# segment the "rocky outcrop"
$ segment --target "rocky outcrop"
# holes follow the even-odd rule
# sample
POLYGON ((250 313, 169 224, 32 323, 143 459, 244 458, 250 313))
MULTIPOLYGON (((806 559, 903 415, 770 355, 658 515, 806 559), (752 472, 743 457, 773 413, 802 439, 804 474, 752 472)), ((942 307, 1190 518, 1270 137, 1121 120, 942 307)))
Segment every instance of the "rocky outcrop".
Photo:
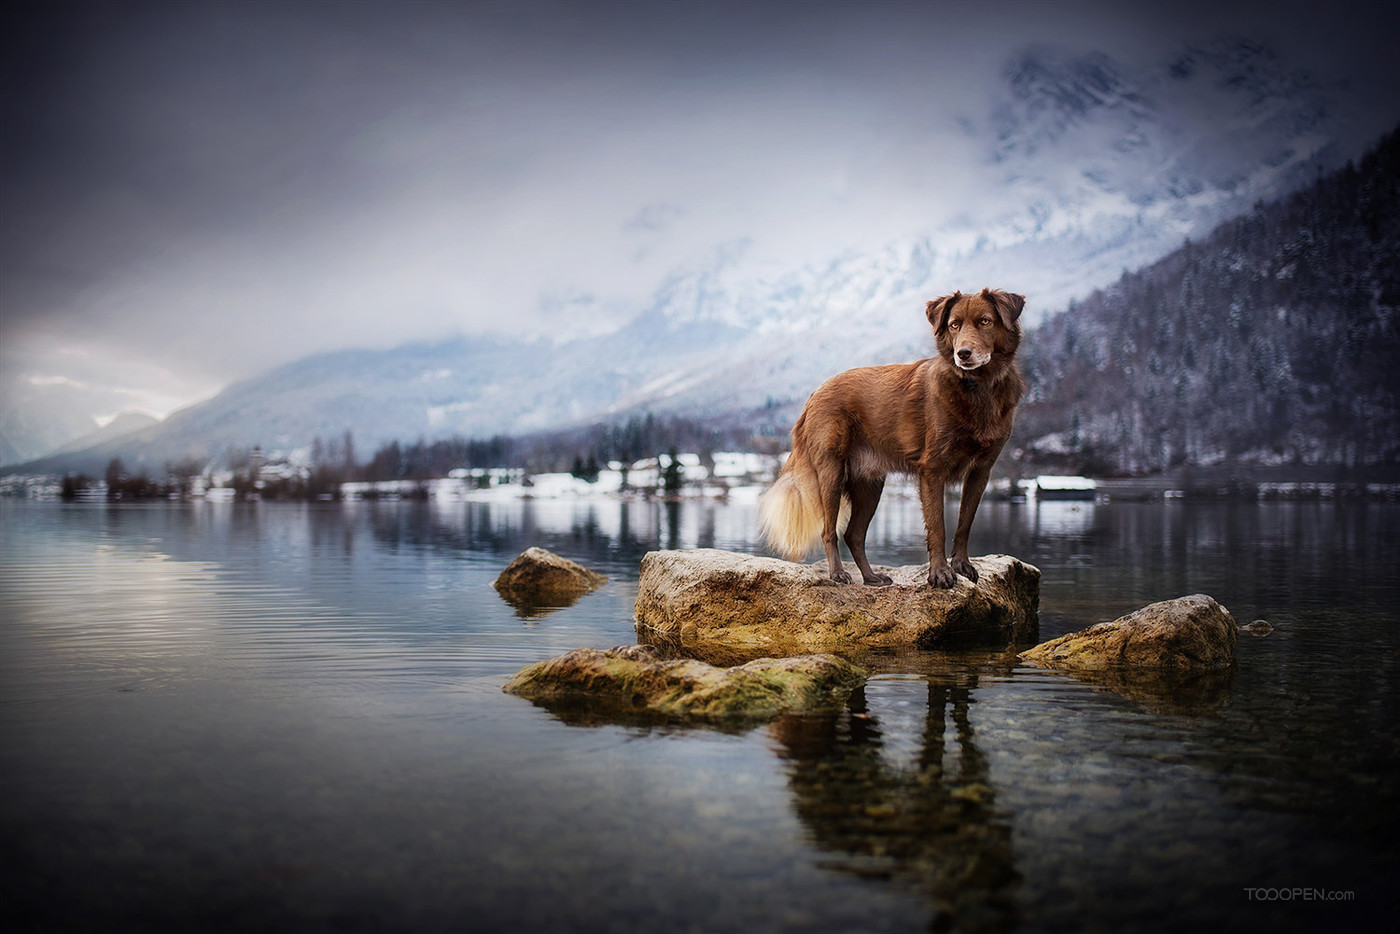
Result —
POLYGON ((960 577, 955 588, 944 590, 927 586, 927 565, 876 569, 893 577, 893 585, 882 587, 833 583, 823 565, 809 565, 712 549, 650 552, 643 559, 634 616, 640 641, 702 650, 719 644, 745 652, 784 654, 853 645, 931 647, 958 639, 1029 643, 1038 633, 1039 570, 1010 556, 995 555, 971 559, 980 576, 976 585, 960 577))
POLYGON ((1198 594, 1152 604, 1114 621, 1098 624, 1038 645, 1020 654, 1020 658, 1042 667, 1079 671, 1099 671, 1113 669, 1149 669, 1159 671, 1200 671, 1229 668, 1233 663, 1233 654, 1238 638, 1238 626, 1228 610, 1207 595, 1198 594))
POLYGON ((524 668, 504 686, 504 691, 545 704, 585 705, 595 712, 607 708, 627 715, 641 711, 672 718, 708 720, 770 718, 786 712, 829 712, 841 710, 851 692, 865 682, 867 672, 833 655, 810 655, 777 659, 762 659, 725 669, 692 659, 668 658, 655 646, 636 645, 609 649, 581 648, 524 668))
POLYGON ((533 618, 553 610, 571 605, 581 597, 607 582, 607 577, 542 548, 530 547, 509 564, 492 584, 500 595, 517 610, 518 615, 533 618))

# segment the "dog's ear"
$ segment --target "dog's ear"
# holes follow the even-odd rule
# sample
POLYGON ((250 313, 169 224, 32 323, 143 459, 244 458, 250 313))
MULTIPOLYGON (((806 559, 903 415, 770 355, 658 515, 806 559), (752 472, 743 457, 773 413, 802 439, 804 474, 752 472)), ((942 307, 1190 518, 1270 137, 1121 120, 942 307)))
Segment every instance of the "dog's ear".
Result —
POLYGON ((994 306, 1004 327, 1010 330, 1014 329, 1016 323, 1024 307, 1025 296, 1018 294, 984 288, 981 296, 994 306))
POLYGON ((927 318, 934 329, 935 335, 940 335, 946 330, 948 318, 952 309, 962 297, 960 291, 956 291, 952 294, 928 302, 926 308, 927 318))

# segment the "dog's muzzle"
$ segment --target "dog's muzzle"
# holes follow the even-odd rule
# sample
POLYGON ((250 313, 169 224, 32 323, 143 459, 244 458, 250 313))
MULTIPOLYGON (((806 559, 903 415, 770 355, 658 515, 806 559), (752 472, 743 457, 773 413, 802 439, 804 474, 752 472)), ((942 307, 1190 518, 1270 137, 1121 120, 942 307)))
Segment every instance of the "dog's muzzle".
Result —
POLYGON ((991 358, 991 352, 979 351, 970 347, 956 348, 954 355, 955 365, 961 369, 969 371, 979 368, 989 362, 991 358))

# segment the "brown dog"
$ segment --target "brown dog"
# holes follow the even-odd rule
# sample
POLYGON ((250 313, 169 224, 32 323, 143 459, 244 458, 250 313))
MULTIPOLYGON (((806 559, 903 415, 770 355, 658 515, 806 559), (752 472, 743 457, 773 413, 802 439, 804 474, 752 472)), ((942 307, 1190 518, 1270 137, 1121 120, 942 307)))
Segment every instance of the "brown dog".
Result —
POLYGON ((852 581, 840 558, 837 536, 842 535, 867 585, 890 584, 890 577, 874 573, 865 554, 865 537, 889 472, 905 472, 917 475, 930 559, 928 581, 932 587, 951 588, 959 573, 975 583, 978 575, 968 558, 969 532, 993 466, 1011 432, 1015 408, 1026 387, 1014 359, 1022 335, 1018 322, 1025 296, 987 289, 966 297, 959 292, 928 302, 926 309, 939 355, 913 363, 851 369, 826 381, 811 395, 793 429, 793 449, 773 487, 760 500, 760 522, 768 544, 797 561, 819 535, 828 559, 830 577, 843 584, 852 581), (945 553, 944 484, 962 479, 963 487, 951 565, 945 553))

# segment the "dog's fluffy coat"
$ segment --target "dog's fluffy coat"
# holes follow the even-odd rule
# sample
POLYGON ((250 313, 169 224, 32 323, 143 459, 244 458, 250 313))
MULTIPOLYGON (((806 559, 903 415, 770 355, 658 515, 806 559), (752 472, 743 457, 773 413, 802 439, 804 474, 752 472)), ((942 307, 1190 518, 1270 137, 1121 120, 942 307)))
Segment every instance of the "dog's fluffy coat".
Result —
POLYGON ((1026 387, 1014 359, 1022 335, 1018 322, 1025 296, 986 289, 966 297, 959 292, 928 302, 925 311, 934 333, 937 356, 912 363, 847 370, 826 381, 811 395, 793 429, 793 449, 773 486, 760 500, 760 523, 768 545, 797 561, 818 538, 824 545, 831 578, 843 583, 851 580, 840 559, 837 535, 842 536, 866 584, 889 584, 890 578, 874 573, 865 554, 865 536, 889 473, 904 472, 917 476, 930 558, 928 581, 934 587, 953 587, 958 573, 975 582, 978 576, 967 555, 970 528, 993 466, 1012 430, 1015 408, 1026 387), (963 487, 951 563, 945 553, 944 485, 960 480, 963 487))

